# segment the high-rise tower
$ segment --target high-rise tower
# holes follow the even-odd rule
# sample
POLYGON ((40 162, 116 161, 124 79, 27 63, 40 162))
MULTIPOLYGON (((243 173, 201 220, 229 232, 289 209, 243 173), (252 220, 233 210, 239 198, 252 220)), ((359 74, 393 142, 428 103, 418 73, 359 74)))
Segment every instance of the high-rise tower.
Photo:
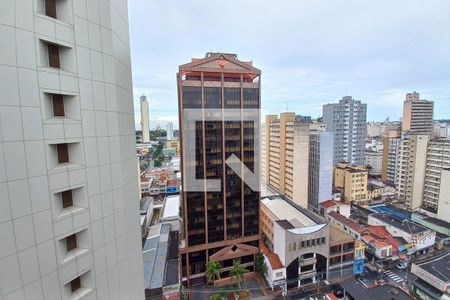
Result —
POLYGON ((144 95, 140 97, 140 103, 141 121, 142 141, 143 143, 147 143, 150 141, 149 128, 149 107, 146 96, 144 95))
POLYGON ((327 131, 334 132, 334 164, 336 164, 343 161, 361 165, 364 164, 365 141, 366 131, 366 121, 367 105, 358 100, 353 99, 351 96, 344 96, 339 102, 339 103, 327 104, 323 106, 323 121, 327 126, 327 131))
MULTIPOLYGON (((260 71, 252 66, 252 62, 239 61, 236 54, 216 53, 207 53, 205 57, 180 66, 178 76, 179 111, 183 183, 183 209, 184 231, 180 251, 182 263, 182 273, 183 283, 189 285, 205 281, 204 272, 208 261, 216 260, 225 268, 231 267, 234 259, 239 259, 247 269, 253 270, 254 255, 258 253, 259 227, 259 191, 253 189, 233 171, 226 162, 230 157, 237 157, 244 163, 241 168, 247 168, 252 172, 256 171, 260 164, 258 150, 260 94, 260 71), (218 182, 218 189, 211 191, 209 181, 218 182), (200 180, 200 186, 195 188, 192 180, 200 180), (188 116, 192 113, 198 117, 193 120, 188 116), (256 122, 246 119, 249 113, 256 122)), ((223 277, 229 273, 224 270, 223 277)))
POLYGON ((173 123, 171 122, 170 121, 167 125, 167 131, 166 129, 167 136, 167 140, 171 140, 174 139, 173 128, 173 123))
POLYGON ((420 99, 420 94, 414 91, 413 93, 407 93, 405 98, 403 110, 402 129, 403 131, 407 131, 412 134, 420 134, 431 135, 433 132, 433 122, 434 102, 426 100, 420 99))
POLYGON ((88 1, 36 0, 32 1, 0 1, 0 79, 0 299, 143 299, 143 274, 139 216, 139 192, 137 182, 132 84, 127 9, 127 1, 88 1))

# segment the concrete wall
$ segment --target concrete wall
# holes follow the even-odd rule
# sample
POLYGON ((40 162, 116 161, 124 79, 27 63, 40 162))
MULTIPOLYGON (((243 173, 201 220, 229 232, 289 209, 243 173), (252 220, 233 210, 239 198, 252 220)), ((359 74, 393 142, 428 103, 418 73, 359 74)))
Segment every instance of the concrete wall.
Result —
POLYGON ((72 297, 70 282, 80 276, 82 288, 76 294, 83 293, 86 299, 144 299, 142 257, 139 212, 139 195, 136 166, 135 129, 127 4, 126 0, 71 0, 57 1, 57 19, 45 15, 45 0, 1 0, 0 5, 0 40, 2 52, 0 59, 0 231, 1 235, 0 258, 0 299, 68 299, 72 297), (47 44, 59 45, 60 49, 61 68, 49 67, 47 44), (53 113, 51 94, 63 94, 66 116, 55 117, 53 113), (69 163, 58 164, 56 144, 69 143, 69 163), (74 190, 74 207, 62 208, 61 191, 74 190), (68 252, 65 246, 66 237, 76 233, 78 242, 77 249, 68 252))

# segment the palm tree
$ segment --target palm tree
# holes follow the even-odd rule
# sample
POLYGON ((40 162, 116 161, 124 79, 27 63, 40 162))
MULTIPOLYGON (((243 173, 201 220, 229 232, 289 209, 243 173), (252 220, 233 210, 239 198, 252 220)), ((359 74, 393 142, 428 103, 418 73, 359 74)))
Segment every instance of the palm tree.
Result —
POLYGON ((205 275, 207 278, 208 284, 212 284, 215 280, 217 280, 221 278, 221 267, 220 263, 215 260, 210 260, 207 265, 206 268, 205 275))
POLYGON ((239 260, 234 260, 233 263, 233 265, 230 271, 230 275, 235 278, 236 281, 239 287, 240 290, 241 288, 241 283, 243 279, 244 275, 247 271, 241 264, 239 260))

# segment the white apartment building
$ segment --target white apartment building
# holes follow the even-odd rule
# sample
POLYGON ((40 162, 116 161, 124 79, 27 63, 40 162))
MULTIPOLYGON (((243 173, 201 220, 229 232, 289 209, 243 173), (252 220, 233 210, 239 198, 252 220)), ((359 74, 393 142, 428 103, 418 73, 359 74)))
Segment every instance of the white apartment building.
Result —
POLYGON ((173 124, 172 122, 168 122, 167 126, 166 133, 167 140, 173 140, 174 138, 173 128, 173 124))
POLYGON ((399 151, 399 161, 396 178, 396 192, 398 197, 405 202, 406 208, 413 210, 419 209, 422 203, 423 196, 425 175, 427 147, 429 139, 429 135, 418 135, 405 133, 402 134, 399 151))
MULTIPOLYGON (((445 181, 442 181, 442 174, 443 168, 447 168, 450 167, 450 139, 441 138, 441 139, 430 140, 427 148, 426 165, 424 186, 422 207, 427 210, 435 214, 437 213, 440 194, 440 187, 443 182, 445 186, 445 181)), ((446 185, 450 185, 449 181, 446 185)))
POLYGON ((334 144, 333 135, 331 132, 326 132, 325 128, 317 130, 312 127, 311 125, 310 130, 309 176, 309 185, 308 208, 316 212, 318 212, 320 204, 332 198, 333 172, 333 148, 334 144))
POLYGON ((136 165, 134 122, 127 1, 85 0, 36 0, 32 1, 2 0, 0 4, 0 79, 0 299, 142 299, 144 295, 139 210, 139 194, 136 165))
POLYGON ((149 143, 150 141, 150 134, 149 129, 150 131, 149 124, 149 105, 147 101, 147 99, 145 95, 144 95, 140 97, 140 103, 141 123, 142 139, 142 143, 149 143))
POLYGON ((364 165, 370 167, 369 170, 369 175, 376 176, 381 176, 382 170, 383 152, 381 151, 376 151, 366 150, 364 159, 365 159, 364 165))
POLYGON ((441 176, 440 192, 438 206, 438 211, 437 216, 438 218, 447 222, 450 222, 450 213, 449 215, 450 207, 450 184, 448 184, 450 181, 450 167, 445 167, 447 168, 443 168, 441 176))
POLYGON ((327 104, 323 106, 323 121, 327 127, 327 131, 334 133, 334 164, 344 161, 360 165, 364 163, 365 140, 366 134, 366 123, 367 105, 358 100, 353 99, 351 96, 344 96, 339 102, 339 103, 327 104))

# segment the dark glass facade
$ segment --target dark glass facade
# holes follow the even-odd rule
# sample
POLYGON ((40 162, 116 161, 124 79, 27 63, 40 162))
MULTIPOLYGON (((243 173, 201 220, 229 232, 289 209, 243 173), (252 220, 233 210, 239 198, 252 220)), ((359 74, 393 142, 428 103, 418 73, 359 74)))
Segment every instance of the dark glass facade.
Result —
MULTIPOLYGON (((242 116, 244 108, 260 108, 259 82, 252 84, 254 78, 259 76, 259 71, 254 74, 225 74, 220 68, 212 72, 187 70, 183 78, 179 76, 180 111, 192 108, 212 110, 218 114, 219 120, 209 121, 198 121, 196 125, 195 150, 195 161, 191 162, 181 159, 184 166, 195 166, 197 179, 213 179, 220 180, 221 191, 183 192, 183 206, 186 250, 181 255, 182 273, 183 277, 194 276, 188 280, 188 285, 206 281, 200 274, 204 273, 209 258, 227 246, 242 244, 252 246, 257 250, 259 238, 259 203, 260 193, 249 188, 240 177, 224 163, 233 154, 242 161, 253 172, 260 160, 254 149, 255 145, 259 145, 257 128, 253 121, 236 120, 228 121, 226 117, 221 118, 224 109, 234 109, 233 113, 242 116)), ((253 271, 254 254, 238 257, 249 271, 253 271)), ((225 259, 220 261, 223 268, 232 266, 233 259, 225 259)), ((227 272, 223 271, 222 277, 227 276, 227 272)), ((185 126, 181 120, 180 129, 185 126)), ((182 136, 182 139, 194 137, 182 136)))

